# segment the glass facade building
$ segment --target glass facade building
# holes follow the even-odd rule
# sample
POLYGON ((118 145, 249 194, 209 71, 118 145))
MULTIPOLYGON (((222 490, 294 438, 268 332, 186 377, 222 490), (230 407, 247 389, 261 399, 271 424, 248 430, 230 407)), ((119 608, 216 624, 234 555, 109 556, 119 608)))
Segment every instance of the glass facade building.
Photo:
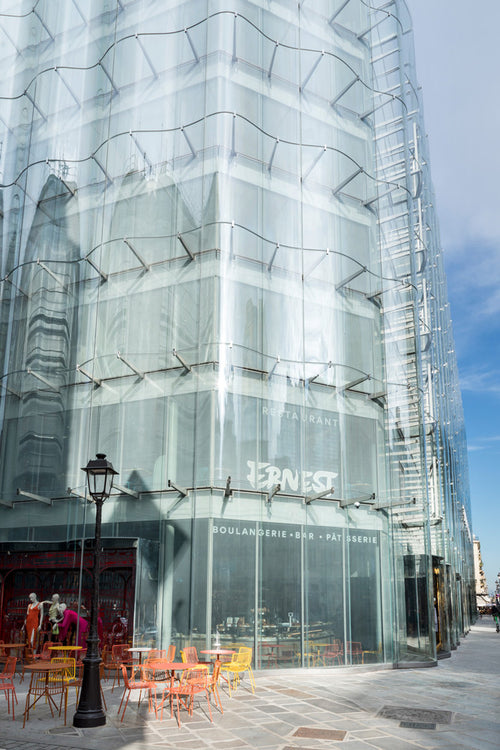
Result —
POLYGON ((43 0, 3 3, 0 12, 1 97, 0 522, 1 636, 16 638, 30 590, 47 600, 55 591, 72 607, 88 604, 92 572, 93 506, 86 501, 82 468, 97 451, 106 453, 119 473, 117 488, 104 506, 101 611, 106 640, 123 638, 164 648, 170 643, 208 645, 217 631, 223 643, 253 646, 256 666, 311 666, 359 663, 426 664, 454 648, 469 627, 475 604, 466 443, 444 270, 413 58, 409 11, 402 0, 370 6, 362 0, 43 0))

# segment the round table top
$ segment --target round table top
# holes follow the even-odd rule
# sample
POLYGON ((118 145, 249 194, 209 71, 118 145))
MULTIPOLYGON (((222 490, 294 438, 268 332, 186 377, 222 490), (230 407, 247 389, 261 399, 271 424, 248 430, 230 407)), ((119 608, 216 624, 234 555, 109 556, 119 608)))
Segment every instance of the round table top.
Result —
POLYGON ((66 651, 81 650, 83 646, 74 646, 58 645, 54 645, 49 647, 49 650, 58 650, 63 651, 68 650, 66 651))
POLYGON ((197 666, 196 663, 174 662, 169 662, 165 660, 157 659, 159 660, 153 660, 147 664, 143 665, 145 668, 149 667, 154 669, 173 670, 184 670, 193 668, 197 666))
POLYGON ((58 671, 63 669, 73 667, 73 661, 58 662, 54 662, 50 661, 41 660, 33 664, 29 664, 24 666, 24 670, 35 672, 45 672, 58 671))
POLYGON ((200 650, 200 653, 204 654, 215 655, 227 655, 236 653, 236 651, 235 650, 220 648, 218 649, 210 649, 200 650))
POLYGON ((148 652, 152 650, 152 647, 133 647, 126 649, 129 652, 148 652))

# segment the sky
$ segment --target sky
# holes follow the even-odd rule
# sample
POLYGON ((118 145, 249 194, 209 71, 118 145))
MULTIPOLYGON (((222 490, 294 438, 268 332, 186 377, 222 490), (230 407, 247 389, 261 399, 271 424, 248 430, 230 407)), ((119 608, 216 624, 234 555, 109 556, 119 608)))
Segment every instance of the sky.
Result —
POLYGON ((500 99, 499 95, 500 51, 498 32, 500 25, 500 1, 486 0, 471 5, 470 0, 406 0, 413 19, 417 74, 423 93, 425 124, 429 142, 431 169, 446 269, 468 442, 473 532, 479 539, 489 589, 493 592, 500 567, 500 199, 500 99))

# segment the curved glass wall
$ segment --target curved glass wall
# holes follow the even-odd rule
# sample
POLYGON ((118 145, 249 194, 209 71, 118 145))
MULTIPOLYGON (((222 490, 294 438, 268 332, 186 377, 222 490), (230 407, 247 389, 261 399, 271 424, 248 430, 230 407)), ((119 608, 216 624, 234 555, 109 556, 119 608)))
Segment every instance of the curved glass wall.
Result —
POLYGON ((449 541, 471 516, 465 499, 466 476, 453 455, 462 425, 455 363, 448 359, 452 331, 442 332, 443 269, 436 263, 425 265, 417 230, 422 216, 422 185, 432 189, 415 147, 414 90, 400 71, 407 54, 403 34, 409 24, 404 4, 396 3, 399 15, 368 7, 364 2, 263 3, 247 0, 42 2, 0 14, 4 48, 2 183, 3 223, 1 338, 3 359, 0 498, 4 628, 13 638, 24 604, 18 573, 29 565, 29 586, 47 599, 54 590, 76 606, 89 602, 93 513, 85 498, 81 468, 96 451, 105 451, 119 473, 119 485, 103 509, 105 548, 101 587, 105 637, 160 644, 209 644, 217 631, 224 643, 253 645, 257 666, 312 666, 435 659, 432 592, 439 587, 447 641, 464 631, 456 581, 468 549, 465 536, 453 556, 449 541), (436 369, 448 382, 435 392, 428 375, 436 369), (438 510, 453 519, 434 531, 438 510), (462 502, 463 518, 456 519, 456 498, 462 502))

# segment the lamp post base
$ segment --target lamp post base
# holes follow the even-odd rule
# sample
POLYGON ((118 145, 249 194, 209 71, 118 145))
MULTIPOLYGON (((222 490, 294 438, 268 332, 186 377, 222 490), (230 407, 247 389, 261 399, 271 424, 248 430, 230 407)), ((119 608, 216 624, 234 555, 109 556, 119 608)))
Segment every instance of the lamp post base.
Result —
POLYGON ((74 716, 73 721, 73 726, 79 728, 89 728, 103 726, 106 724, 106 716, 101 709, 101 711, 96 710, 87 712, 77 711, 74 716))
MULTIPOLYGON (((73 719, 73 726, 79 728, 88 728, 102 726, 106 724, 106 715, 103 710, 101 699, 100 686, 100 657, 93 654, 87 655, 83 660, 84 667, 82 685, 78 707, 73 719)), ((90 637, 87 641, 90 647, 92 641, 91 651, 97 648, 97 638, 90 637)))

